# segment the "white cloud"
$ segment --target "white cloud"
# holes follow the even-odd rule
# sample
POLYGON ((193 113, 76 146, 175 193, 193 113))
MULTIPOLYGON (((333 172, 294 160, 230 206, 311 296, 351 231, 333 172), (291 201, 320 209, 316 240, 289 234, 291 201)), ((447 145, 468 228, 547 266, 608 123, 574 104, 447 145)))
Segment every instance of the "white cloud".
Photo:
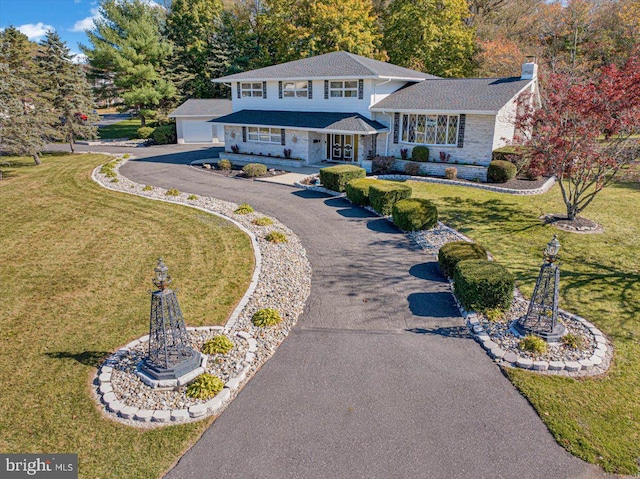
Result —
POLYGON ((101 18, 98 8, 93 8, 89 11, 92 15, 76 22, 70 31, 75 32, 83 32, 87 30, 93 29, 95 25, 95 20, 101 18))
POLYGON ((45 36, 46 32, 49 30, 55 30, 53 26, 46 25, 42 22, 38 22, 37 24, 25 24, 16 28, 24 34, 31 40, 37 40, 45 36))

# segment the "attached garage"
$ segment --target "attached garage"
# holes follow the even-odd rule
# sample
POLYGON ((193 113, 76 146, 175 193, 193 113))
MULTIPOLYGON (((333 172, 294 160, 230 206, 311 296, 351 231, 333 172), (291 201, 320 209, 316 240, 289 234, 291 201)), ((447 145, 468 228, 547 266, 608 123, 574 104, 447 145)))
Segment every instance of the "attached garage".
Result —
POLYGON ((168 116, 176 119, 177 141, 180 144, 190 143, 193 144, 222 144, 224 141, 224 126, 209 122, 211 120, 231 113, 232 109, 230 100, 211 99, 189 99, 168 116))

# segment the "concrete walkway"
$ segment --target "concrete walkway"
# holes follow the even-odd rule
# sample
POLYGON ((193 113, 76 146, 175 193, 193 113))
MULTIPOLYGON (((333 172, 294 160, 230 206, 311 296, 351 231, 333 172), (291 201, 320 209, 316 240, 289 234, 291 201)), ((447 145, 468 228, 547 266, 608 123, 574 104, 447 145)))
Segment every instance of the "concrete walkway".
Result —
POLYGON ((558 446, 530 405, 524 400, 480 347, 469 338, 454 305, 447 283, 439 276, 435 262, 386 221, 340 199, 273 184, 239 181, 210 174, 188 166, 193 157, 207 152, 172 152, 127 163, 120 172, 134 181, 237 202, 248 202, 261 212, 279 218, 300 236, 313 266, 312 290, 306 310, 294 331, 233 402, 165 477, 178 479, 212 477, 265 478, 570 478, 603 477, 602 471, 575 458, 558 446))

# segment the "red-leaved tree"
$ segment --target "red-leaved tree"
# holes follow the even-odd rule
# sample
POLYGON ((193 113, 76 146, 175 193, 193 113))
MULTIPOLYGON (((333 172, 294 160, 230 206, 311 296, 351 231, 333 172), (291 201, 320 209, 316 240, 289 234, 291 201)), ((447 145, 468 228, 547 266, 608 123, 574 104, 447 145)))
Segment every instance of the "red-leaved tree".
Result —
POLYGON ((588 206, 600 191, 614 181, 618 172, 624 166, 640 156, 640 49, 621 69, 613 65, 601 69, 588 76, 575 74, 557 73, 548 75, 541 84, 541 105, 534 109, 530 98, 522 97, 520 101, 520 113, 516 121, 516 127, 522 134, 521 143, 526 147, 524 151, 529 163, 528 167, 533 174, 553 175, 557 177, 566 207, 568 220, 572 220, 588 206))

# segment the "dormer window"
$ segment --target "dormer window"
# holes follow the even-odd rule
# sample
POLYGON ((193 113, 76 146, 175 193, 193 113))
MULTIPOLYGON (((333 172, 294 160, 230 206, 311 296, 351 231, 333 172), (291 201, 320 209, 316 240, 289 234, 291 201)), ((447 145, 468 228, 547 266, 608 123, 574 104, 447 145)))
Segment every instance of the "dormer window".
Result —
POLYGON ((262 82, 256 82, 254 83, 241 83, 240 85, 241 97, 263 97, 263 86, 262 82))
POLYGON ((329 92, 331 98, 341 97, 350 98, 358 98, 358 80, 350 80, 348 81, 329 81, 329 92))
POLYGON ((282 90, 283 98, 308 98, 308 81, 289 81, 282 83, 282 90))

